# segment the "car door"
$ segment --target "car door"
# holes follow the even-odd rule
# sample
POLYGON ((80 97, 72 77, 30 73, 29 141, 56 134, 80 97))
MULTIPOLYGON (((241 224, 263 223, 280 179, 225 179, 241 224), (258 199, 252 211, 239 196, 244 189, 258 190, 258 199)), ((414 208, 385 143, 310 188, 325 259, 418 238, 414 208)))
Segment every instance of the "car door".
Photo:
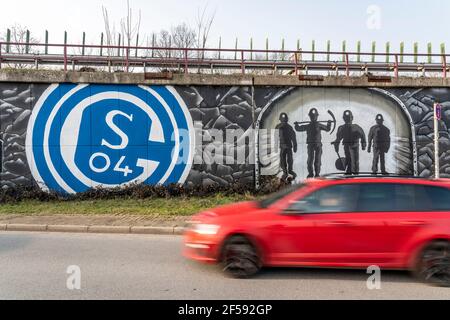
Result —
POLYGON ((286 249, 295 252, 284 252, 300 265, 323 265, 354 266, 367 264, 377 260, 377 251, 374 242, 376 243, 384 226, 382 222, 373 215, 357 211, 358 198, 360 193, 360 185, 355 183, 334 185, 320 189, 294 202, 286 211, 285 225, 282 236, 287 244, 286 249))
POLYGON ((433 212, 431 199, 427 190, 430 191, 426 186, 413 184, 393 184, 394 190, 392 200, 392 210, 379 215, 385 221, 386 227, 384 233, 384 237, 386 244, 385 252, 392 257, 392 262, 401 261, 405 254, 406 247, 409 241, 419 232, 429 224, 433 216, 437 216, 433 212))

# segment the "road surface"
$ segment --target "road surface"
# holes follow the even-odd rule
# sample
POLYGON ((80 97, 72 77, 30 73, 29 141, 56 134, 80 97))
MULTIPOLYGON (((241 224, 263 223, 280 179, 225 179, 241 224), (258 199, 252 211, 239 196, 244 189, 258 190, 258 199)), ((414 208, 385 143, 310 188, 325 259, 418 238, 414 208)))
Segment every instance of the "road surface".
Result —
POLYGON ((365 271, 345 270, 282 269, 265 269, 260 276, 251 280, 236 280, 225 277, 217 267, 200 265, 186 260, 181 256, 182 238, 170 236, 66 234, 0 232, 0 299, 195 299, 337 299, 450 299, 450 289, 431 287, 417 282, 406 272, 383 272, 381 290, 368 290, 366 283, 368 276, 365 271), (81 273, 81 290, 71 290, 67 288, 68 266, 79 266, 81 273))

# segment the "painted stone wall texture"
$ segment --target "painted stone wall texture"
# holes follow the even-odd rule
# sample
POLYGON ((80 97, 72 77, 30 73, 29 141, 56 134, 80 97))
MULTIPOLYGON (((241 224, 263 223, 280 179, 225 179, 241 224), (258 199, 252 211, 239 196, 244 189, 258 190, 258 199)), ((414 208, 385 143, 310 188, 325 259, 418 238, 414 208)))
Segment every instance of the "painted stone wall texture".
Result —
POLYGON ((444 106, 443 119, 440 124, 441 174, 450 178, 450 89, 379 89, 225 86, 176 86, 98 85, 1 83, 0 88, 0 131, 1 163, 0 184, 2 188, 12 188, 23 185, 37 185, 42 188, 69 193, 80 192, 96 186, 116 186, 130 183, 206 185, 241 183, 251 186, 263 175, 295 177, 299 181, 310 175, 347 171, 372 172, 376 155, 377 170, 403 174, 414 174, 426 177, 433 175, 433 104, 438 101, 444 106), (230 133, 237 136, 231 140, 226 139, 230 133), (359 167, 354 163, 359 155, 359 167))

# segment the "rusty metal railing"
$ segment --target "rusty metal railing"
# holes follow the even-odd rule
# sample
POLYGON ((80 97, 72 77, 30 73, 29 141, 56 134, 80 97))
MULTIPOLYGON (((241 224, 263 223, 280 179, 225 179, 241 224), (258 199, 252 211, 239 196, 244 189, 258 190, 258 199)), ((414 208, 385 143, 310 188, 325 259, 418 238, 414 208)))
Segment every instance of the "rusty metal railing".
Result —
POLYGON ((175 69, 186 74, 204 72, 208 70, 213 71, 227 70, 244 74, 262 72, 281 72, 294 75, 305 75, 316 72, 334 72, 351 77, 353 72, 369 74, 378 73, 386 73, 396 78, 406 73, 421 74, 432 73, 439 77, 446 78, 449 68, 447 63, 449 55, 445 54, 382 53, 287 50, 222 49, 212 48, 182 48, 160 47, 122 46, 94 45, 26 43, 0 42, 0 68, 5 65, 12 67, 24 65, 34 67, 38 69, 44 66, 61 67, 67 72, 71 67, 74 71, 78 67, 106 67, 111 72, 118 67, 121 71, 132 72, 136 68, 142 68, 145 72, 150 69, 168 70, 175 69))

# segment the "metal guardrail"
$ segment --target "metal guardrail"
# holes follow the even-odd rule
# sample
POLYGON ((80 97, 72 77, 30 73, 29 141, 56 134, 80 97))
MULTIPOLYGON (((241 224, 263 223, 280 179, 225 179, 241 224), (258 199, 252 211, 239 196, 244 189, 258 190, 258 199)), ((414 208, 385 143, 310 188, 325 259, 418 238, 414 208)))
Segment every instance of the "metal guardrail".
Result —
POLYGON ((447 73, 450 71, 447 62, 450 55, 444 54, 380 53, 289 50, 273 50, 194 48, 89 45, 25 43, 0 42, 0 69, 3 64, 12 65, 31 65, 38 69, 41 66, 63 66, 64 71, 68 71, 71 66, 74 71, 77 66, 107 67, 110 72, 113 68, 120 67, 128 73, 133 68, 143 68, 145 72, 148 68, 167 69, 176 68, 187 74, 192 73, 198 73, 205 69, 210 70, 236 70, 243 74, 257 72, 262 70, 271 71, 285 71, 289 74, 296 75, 306 75, 311 71, 344 73, 348 77, 353 72, 363 72, 368 75, 377 72, 384 72, 397 78, 402 73, 418 73, 425 76, 425 72, 436 74, 440 77, 447 78, 447 73), (78 51, 83 53, 77 54, 72 51, 78 51))

